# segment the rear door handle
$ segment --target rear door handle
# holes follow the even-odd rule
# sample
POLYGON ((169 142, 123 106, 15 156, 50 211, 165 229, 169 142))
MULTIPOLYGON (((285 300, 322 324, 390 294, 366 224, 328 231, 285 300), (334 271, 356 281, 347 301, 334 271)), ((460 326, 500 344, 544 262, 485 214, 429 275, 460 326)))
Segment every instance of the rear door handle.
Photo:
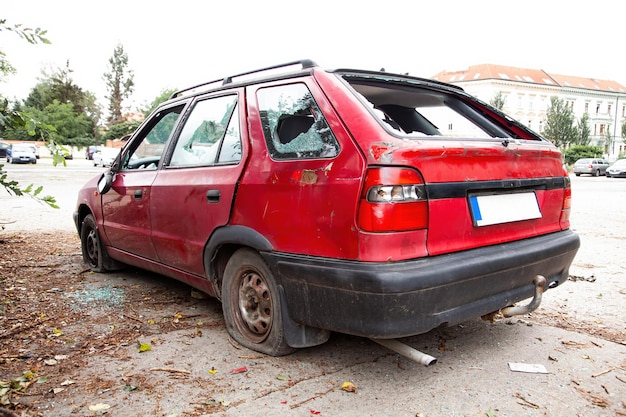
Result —
POLYGON ((206 194, 206 196, 207 202, 211 203, 215 203, 219 202, 220 198, 221 195, 219 190, 208 190, 206 194))

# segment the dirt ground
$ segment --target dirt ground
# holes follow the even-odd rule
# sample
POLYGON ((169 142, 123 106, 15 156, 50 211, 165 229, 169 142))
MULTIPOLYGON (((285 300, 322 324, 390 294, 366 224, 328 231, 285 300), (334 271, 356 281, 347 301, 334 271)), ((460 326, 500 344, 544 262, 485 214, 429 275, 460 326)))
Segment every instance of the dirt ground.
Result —
POLYGON ((172 280, 131 268, 111 274, 93 274, 82 263, 78 235, 71 229, 30 230, 9 226, 0 232, 0 406, 19 416, 152 416, 185 417, 214 415, 235 416, 429 416, 626 416, 626 284, 623 261, 626 216, 621 209, 626 201, 626 181, 610 184, 606 178, 573 178, 575 195, 572 223, 584 242, 572 268, 569 283, 546 293, 541 307, 532 315, 490 323, 478 320, 406 339, 410 345, 438 357, 438 363, 425 368, 368 340, 334 333, 328 343, 281 358, 267 357, 240 347, 225 332, 220 303, 172 280), (519 373, 512 370, 514 362, 533 368, 519 373), (598 212, 594 203, 609 198, 598 212))

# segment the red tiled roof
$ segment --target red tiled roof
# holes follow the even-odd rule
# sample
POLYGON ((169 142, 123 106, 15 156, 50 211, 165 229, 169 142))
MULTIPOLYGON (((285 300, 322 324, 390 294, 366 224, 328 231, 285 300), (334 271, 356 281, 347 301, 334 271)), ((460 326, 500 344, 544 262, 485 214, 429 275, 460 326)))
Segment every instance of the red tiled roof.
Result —
POLYGON ((519 82, 530 83, 554 86, 578 88, 601 91, 607 91, 619 93, 626 93, 626 87, 614 81, 588 78, 575 76, 551 74, 543 70, 531 69, 490 64, 482 64, 471 66, 465 70, 457 71, 443 71, 433 76, 434 79, 448 83, 467 82, 481 80, 496 79, 519 82))

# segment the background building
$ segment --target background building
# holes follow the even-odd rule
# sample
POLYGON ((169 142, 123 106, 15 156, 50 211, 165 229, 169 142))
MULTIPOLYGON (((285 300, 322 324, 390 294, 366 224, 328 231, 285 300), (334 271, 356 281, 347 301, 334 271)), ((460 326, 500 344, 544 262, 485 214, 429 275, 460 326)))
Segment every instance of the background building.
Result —
POLYGON ((619 154, 626 153, 626 145, 622 136, 622 125, 626 120, 626 87, 614 81, 554 74, 542 70, 521 68, 489 64, 481 64, 459 71, 442 71, 432 78, 461 86, 469 93, 486 102, 490 102, 499 92, 504 99, 504 112, 542 134, 546 118, 546 112, 550 104, 550 97, 555 96, 559 98, 572 108, 576 121, 588 112, 591 144, 601 146, 605 151, 604 157, 614 160, 619 154))

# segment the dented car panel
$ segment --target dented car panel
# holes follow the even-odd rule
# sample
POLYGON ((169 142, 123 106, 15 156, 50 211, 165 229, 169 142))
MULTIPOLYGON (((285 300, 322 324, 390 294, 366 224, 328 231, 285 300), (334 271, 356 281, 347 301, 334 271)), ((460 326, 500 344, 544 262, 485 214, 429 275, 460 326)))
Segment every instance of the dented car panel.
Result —
POLYGON ((229 334, 243 346, 274 356, 327 341, 330 330, 379 339, 407 336, 499 311, 532 296, 531 307, 506 309, 511 314, 538 308, 536 277, 542 276, 540 294, 565 282, 579 245, 579 237, 569 229, 571 186, 557 147, 508 116, 449 84, 402 75, 354 70, 323 70, 307 59, 221 79, 179 91, 153 113, 130 139, 108 172, 87 184, 79 195, 75 219, 86 262, 95 270, 108 270, 123 262, 178 279, 221 299, 229 334))

